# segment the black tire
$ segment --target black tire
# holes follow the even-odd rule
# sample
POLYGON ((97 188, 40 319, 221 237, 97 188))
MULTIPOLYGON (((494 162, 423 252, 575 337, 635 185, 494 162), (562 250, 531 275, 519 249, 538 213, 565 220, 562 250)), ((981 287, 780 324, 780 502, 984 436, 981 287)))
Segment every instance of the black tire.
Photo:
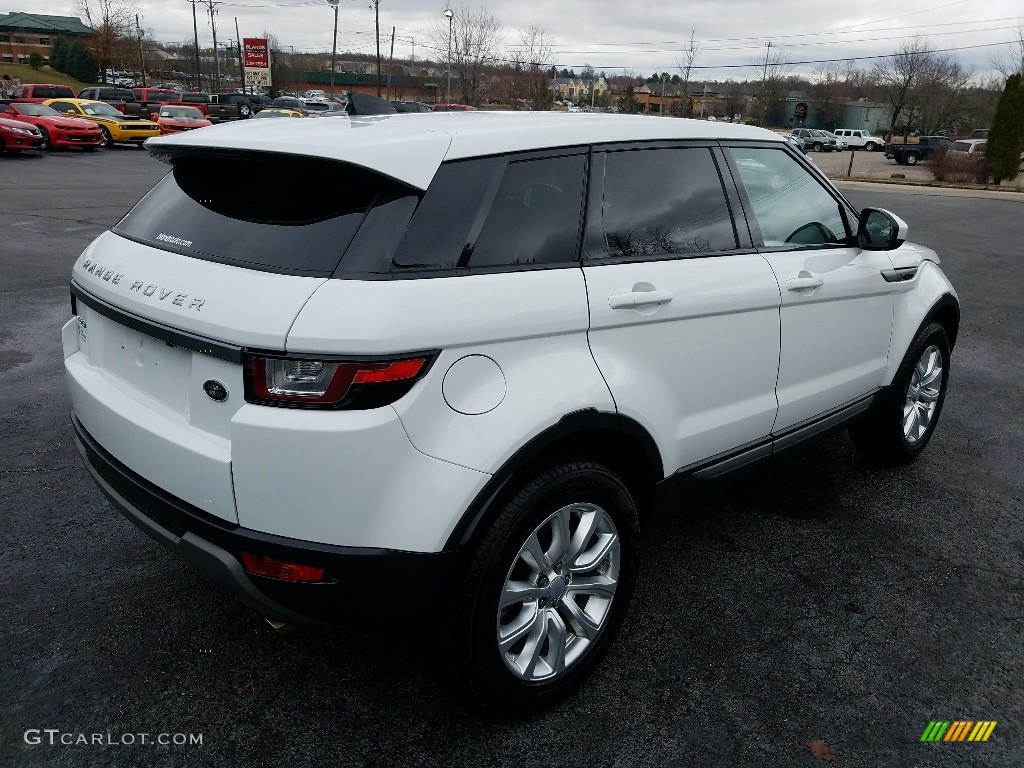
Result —
POLYGON ((463 575, 452 588, 441 636, 448 678, 458 690, 486 708, 507 714, 526 715, 551 705, 580 684, 610 646, 622 622, 635 585, 639 555, 638 527, 635 505, 624 483, 608 468, 585 457, 565 460, 537 473, 508 500, 469 556, 463 575), (567 522, 565 529, 576 535, 585 528, 584 519, 604 522, 570 554, 574 568, 562 563, 546 565, 551 580, 531 573, 532 566, 520 555, 532 539, 546 555, 559 551, 554 528, 545 527, 560 513, 567 522), (531 587, 531 597, 515 600, 499 613, 499 605, 507 580, 531 587), (582 588, 585 579, 606 580, 616 585, 609 603, 582 588), (618 536, 617 545, 603 553, 598 535, 607 536, 609 530, 618 536), (568 603, 595 624, 588 630, 572 618, 568 603), (498 635, 503 630, 517 639, 501 650, 498 635), (560 655, 565 668, 556 672, 560 655), (519 662, 527 669, 512 672, 519 662), (547 597, 536 597, 532 592, 543 592, 547 597), (554 640, 548 633, 555 624, 554 640))
POLYGON ((52 142, 50 137, 48 133, 45 128, 39 128, 42 135, 42 142, 38 145, 37 149, 41 151, 48 151, 52 149, 52 142))
POLYGON ((111 135, 108 129, 104 125, 99 125, 102 135, 101 142, 100 146, 104 148, 108 148, 112 147, 114 143, 111 135))
POLYGON ((916 165, 919 161, 919 156, 915 153, 911 153, 906 156, 905 160, 906 164, 912 166, 916 165))
POLYGON ((250 118, 252 114, 252 111, 250 106, 246 104, 241 104, 239 107, 239 114, 240 118, 245 119, 250 118))
POLYGON ((876 148, 876 144, 873 142, 867 142, 864 147, 866 151, 873 152, 876 148))
POLYGON ((812 148, 814 151, 819 152, 823 151, 823 144, 820 142, 817 142, 813 143, 812 148))
MULTIPOLYGON (((915 459, 926 447, 938 422, 946 392, 949 375, 950 348, 946 332, 941 324, 933 322, 921 329, 909 347, 891 386, 864 419, 850 427, 849 432, 856 449, 870 461, 887 464, 905 464, 915 459), (929 388, 920 386, 920 373, 915 381, 915 371, 926 352, 935 349, 941 361, 941 377, 933 409, 922 432, 919 427, 910 431, 918 433, 908 438, 906 431, 906 410, 912 396, 929 388)), ((920 405, 915 401, 915 409, 920 405)))

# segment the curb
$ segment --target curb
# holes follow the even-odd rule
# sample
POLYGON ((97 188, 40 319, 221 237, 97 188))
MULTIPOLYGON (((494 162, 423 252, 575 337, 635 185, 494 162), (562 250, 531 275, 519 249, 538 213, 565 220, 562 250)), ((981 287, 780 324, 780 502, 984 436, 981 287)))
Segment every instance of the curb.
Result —
POLYGON ((989 190, 981 190, 919 185, 912 185, 881 182, 863 181, 852 179, 842 178, 838 179, 830 179, 835 186, 841 189, 866 189, 874 191, 933 196, 1004 200, 1024 203, 1024 193, 1016 192, 989 190))

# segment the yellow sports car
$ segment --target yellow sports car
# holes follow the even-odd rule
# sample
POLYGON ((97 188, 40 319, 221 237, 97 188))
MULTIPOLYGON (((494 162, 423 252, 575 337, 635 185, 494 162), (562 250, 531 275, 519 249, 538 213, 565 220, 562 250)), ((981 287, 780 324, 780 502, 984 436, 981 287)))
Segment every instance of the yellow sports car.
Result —
POLYGON ((108 147, 115 143, 134 143, 140 146, 148 137, 160 135, 160 128, 155 122, 123 114, 106 102, 80 99, 50 99, 42 103, 63 114, 86 119, 97 124, 103 134, 102 146, 108 147))
POLYGON ((282 108, 264 108, 255 114, 253 118, 299 118, 306 117, 299 111, 294 109, 282 108))

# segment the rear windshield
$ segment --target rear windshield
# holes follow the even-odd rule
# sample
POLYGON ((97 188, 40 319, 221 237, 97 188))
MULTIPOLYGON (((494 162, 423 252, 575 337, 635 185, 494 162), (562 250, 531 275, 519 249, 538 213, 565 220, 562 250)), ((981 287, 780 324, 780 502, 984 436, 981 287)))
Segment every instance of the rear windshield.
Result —
POLYGON ((172 170, 112 231, 157 248, 201 259, 270 272, 327 278, 334 272, 365 215, 377 203, 416 193, 378 174, 349 164, 287 155, 181 156, 171 159, 172 170))

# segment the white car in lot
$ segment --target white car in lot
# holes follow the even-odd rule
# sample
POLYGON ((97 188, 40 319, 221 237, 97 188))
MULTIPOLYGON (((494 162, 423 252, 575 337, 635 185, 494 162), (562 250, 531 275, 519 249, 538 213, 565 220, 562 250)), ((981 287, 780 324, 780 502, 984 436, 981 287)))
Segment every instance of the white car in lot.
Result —
POLYGON ((837 137, 846 141, 848 146, 851 150, 862 149, 869 151, 882 150, 885 145, 885 140, 873 135, 868 131, 857 129, 837 129, 834 133, 837 137))
POLYGON ((855 446, 873 460, 901 464, 917 457, 930 440, 941 412, 959 320, 958 300, 933 251, 907 242, 907 224, 881 208, 858 211, 780 135, 748 126, 652 117, 471 112, 323 120, 248 121, 146 142, 171 171, 119 224, 95 240, 73 265, 73 316, 62 332, 77 444, 94 479, 117 508, 140 528, 264 615, 288 622, 343 619, 362 611, 423 618, 412 625, 427 643, 436 624, 449 680, 493 708, 516 712, 548 705, 581 681, 607 650, 626 612, 641 563, 638 535, 658 511, 840 428, 849 427, 855 446), (294 178, 332 178, 330 193, 294 178))

